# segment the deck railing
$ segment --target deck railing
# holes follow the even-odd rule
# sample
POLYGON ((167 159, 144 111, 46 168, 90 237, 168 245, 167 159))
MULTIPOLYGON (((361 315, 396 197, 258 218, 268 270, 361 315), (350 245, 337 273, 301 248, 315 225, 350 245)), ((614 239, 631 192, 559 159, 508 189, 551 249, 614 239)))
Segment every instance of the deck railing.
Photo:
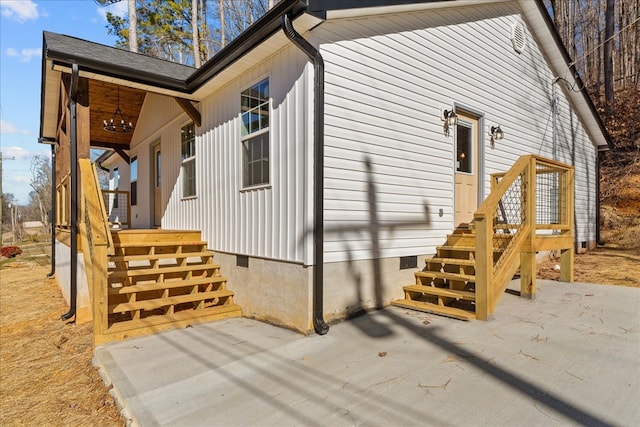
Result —
POLYGON ((492 174, 492 191, 474 214, 474 227, 476 231, 476 317, 484 321, 492 314, 499 299, 519 266, 521 278, 521 295, 531 297, 535 292, 535 256, 537 251, 561 249, 561 280, 573 281, 573 248, 574 172, 573 167, 559 162, 533 155, 520 157, 507 173, 492 174))
POLYGON ((62 178, 56 188, 56 228, 69 229, 71 224, 70 218, 71 206, 71 196, 70 188, 71 182, 69 172, 62 177, 62 178))
POLYGON ((130 191, 112 190, 102 190, 103 198, 108 220, 111 226, 115 228, 131 227, 130 214, 130 191))
POLYGON ((114 254, 114 246, 104 203, 95 167, 88 159, 78 159, 81 179, 82 183, 79 218, 79 227, 81 247, 83 252, 91 305, 91 312, 93 320, 94 334, 94 340, 106 332, 107 324, 108 287, 107 282, 108 255, 114 254))

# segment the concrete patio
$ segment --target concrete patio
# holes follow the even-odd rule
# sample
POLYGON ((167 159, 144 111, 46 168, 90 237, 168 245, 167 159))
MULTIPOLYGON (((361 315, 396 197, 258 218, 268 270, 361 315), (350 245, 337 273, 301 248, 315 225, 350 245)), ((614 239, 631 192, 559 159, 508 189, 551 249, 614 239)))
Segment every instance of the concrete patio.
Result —
POLYGON ((538 281, 537 300, 531 301, 507 293, 497 307, 494 320, 465 322, 398 308, 388 308, 333 326, 327 336, 304 336, 254 320, 237 318, 99 346, 95 353, 95 361, 133 426, 365 426, 574 425, 640 425, 640 288, 538 281))

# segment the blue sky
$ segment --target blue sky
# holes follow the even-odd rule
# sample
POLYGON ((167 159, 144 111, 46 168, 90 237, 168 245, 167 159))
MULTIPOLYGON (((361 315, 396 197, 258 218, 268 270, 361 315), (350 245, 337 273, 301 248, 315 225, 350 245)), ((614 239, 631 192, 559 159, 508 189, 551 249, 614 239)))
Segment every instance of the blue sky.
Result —
POLYGON ((97 6, 93 0, 46 0, 42 1, 24 0, 0 0, 0 149, 2 153, 2 193, 12 193, 17 199, 19 204, 27 204, 31 174, 30 167, 33 156, 39 154, 50 155, 50 148, 46 145, 38 144, 40 112, 40 91, 42 59, 42 31, 51 31, 109 45, 115 44, 115 38, 107 33, 105 14, 107 10, 122 16, 126 13, 126 0, 111 6, 107 9, 97 6))

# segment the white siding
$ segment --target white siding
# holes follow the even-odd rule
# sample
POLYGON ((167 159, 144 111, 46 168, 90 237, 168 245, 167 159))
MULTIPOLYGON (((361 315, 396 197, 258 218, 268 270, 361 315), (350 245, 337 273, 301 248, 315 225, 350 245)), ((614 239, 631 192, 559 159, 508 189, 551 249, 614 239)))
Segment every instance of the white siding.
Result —
MULTIPOLYGON (((507 170, 520 155, 530 153, 551 157, 552 130, 551 121, 551 82, 555 78, 530 35, 525 51, 519 55, 511 48, 510 25, 522 20, 513 4, 499 4, 494 6, 470 7, 361 19, 338 20, 325 23, 312 32, 312 41, 320 46, 326 65, 325 259, 329 262, 373 258, 372 240, 378 239, 381 257, 431 253, 453 227, 453 138, 443 136, 440 108, 454 105, 481 113, 484 124, 481 134, 486 135, 488 126, 501 124, 506 138, 490 148, 488 135, 481 139, 485 161, 485 189, 489 188, 489 173, 507 170)), ((576 165, 576 216, 578 223, 578 240, 594 240, 594 179, 595 149, 561 94, 562 105, 558 122, 559 159, 576 165)))
POLYGON ((309 213, 306 204, 308 193, 305 189, 309 182, 307 159, 309 154, 307 144, 311 144, 310 128, 305 123, 310 100, 308 79, 312 78, 312 70, 308 70, 306 57, 294 47, 290 46, 203 100, 198 107, 202 116, 202 126, 196 129, 196 199, 181 200, 180 163, 180 127, 185 124, 179 121, 164 132, 162 141, 165 188, 163 195, 168 204, 162 224, 164 228, 188 228, 201 230, 211 249, 221 251, 298 262, 310 263, 308 224, 309 213), (242 190, 242 147, 240 131, 240 92, 265 77, 269 77, 271 101, 270 134, 270 184, 264 187, 246 190, 242 190))
POLYGON ((152 226, 153 212, 152 195, 153 195, 151 146, 159 141, 162 149, 162 201, 163 207, 162 228, 190 229, 197 229, 197 223, 192 222, 196 216, 194 211, 185 209, 185 204, 171 204, 168 202, 181 198, 181 186, 179 186, 180 146, 180 128, 190 120, 172 97, 154 94, 147 94, 134 135, 129 156, 138 158, 137 204, 131 207, 132 227, 137 228, 146 228, 152 226), (168 222, 166 218, 176 218, 176 215, 183 215, 185 220, 178 222, 168 222))

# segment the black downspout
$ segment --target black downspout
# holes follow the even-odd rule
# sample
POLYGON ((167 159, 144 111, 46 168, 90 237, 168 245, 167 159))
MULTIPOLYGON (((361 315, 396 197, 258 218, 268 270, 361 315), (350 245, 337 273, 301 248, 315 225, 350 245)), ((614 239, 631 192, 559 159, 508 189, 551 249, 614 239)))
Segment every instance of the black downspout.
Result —
POLYGON ((600 151, 597 152, 596 177, 596 241, 597 245, 604 246, 605 244, 601 237, 601 207, 600 190, 601 168, 601 163, 603 159, 604 153, 600 151))
POLYGON ((55 229, 56 231, 56 200, 57 196, 56 191, 56 145, 55 142, 51 145, 51 162, 52 166, 51 171, 51 179, 52 183, 51 188, 51 209, 49 217, 51 229, 51 270, 47 277, 49 278, 53 278, 55 274, 56 258, 55 244, 56 240, 55 229))
POLYGON ((313 304, 313 322, 315 332, 320 335, 326 335, 329 329, 323 318, 323 283, 324 247, 323 243, 324 221, 324 86, 324 62, 320 52, 309 43, 294 29, 289 15, 285 14, 282 18, 282 28, 288 38, 309 57, 314 66, 314 75, 315 79, 314 90, 314 187, 315 191, 314 202, 314 224, 313 228, 314 244, 313 304))
POLYGON ((76 105, 79 74, 78 64, 72 64, 72 74, 69 92, 70 124, 70 169, 71 191, 71 224, 70 273, 70 307, 69 311, 61 316, 62 321, 68 320, 74 316, 76 312, 77 282, 78 230, 78 201, 77 144, 77 118, 76 105))

